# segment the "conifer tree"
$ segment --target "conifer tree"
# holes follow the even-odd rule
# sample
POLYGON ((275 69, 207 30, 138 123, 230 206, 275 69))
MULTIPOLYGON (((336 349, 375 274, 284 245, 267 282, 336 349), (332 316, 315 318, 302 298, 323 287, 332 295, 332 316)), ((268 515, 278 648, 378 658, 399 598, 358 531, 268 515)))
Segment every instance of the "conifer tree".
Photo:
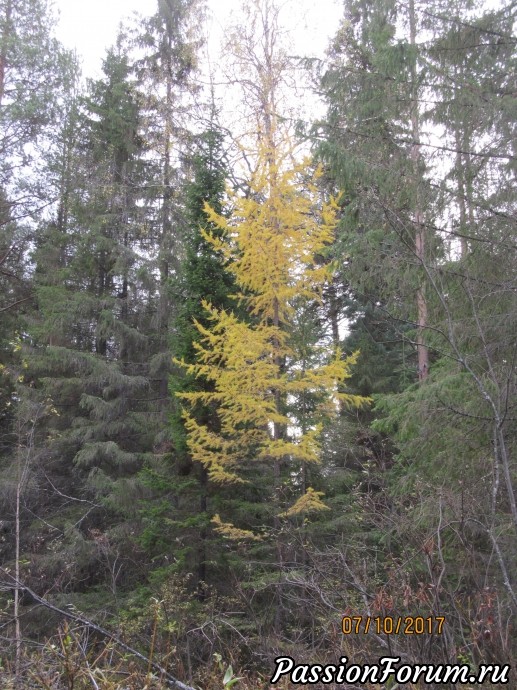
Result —
MULTIPOLYGON (((230 295, 236 290, 232 275, 224 269, 224 258, 202 235, 202 231, 218 234, 217 226, 209 223, 205 209, 206 202, 218 213, 222 213, 226 179, 226 170, 222 157, 223 137, 215 125, 196 138, 194 152, 190 166, 193 176, 185 190, 185 221, 188 228, 184 241, 185 257, 178 277, 171 284, 171 298, 175 306, 176 315, 172 325, 171 350, 174 356, 190 364, 196 361, 195 343, 201 338, 193 320, 208 327, 207 313, 202 304, 204 299, 221 309, 229 309, 235 304, 230 295)), ((171 414, 172 434, 172 452, 148 465, 143 474, 145 483, 154 489, 155 496, 146 512, 145 541, 153 553, 161 554, 175 544, 175 570, 196 572, 198 594, 202 597, 207 576, 208 502, 209 498, 208 475, 206 468, 199 462, 193 463, 187 447, 185 428, 182 420, 180 406, 176 400, 171 414), (161 509, 156 508, 156 501, 159 496, 161 509), (164 530, 164 524, 171 524, 171 530, 164 530)), ((211 385, 177 368, 171 376, 170 386, 173 393, 212 390, 211 385)), ((194 415, 207 424, 213 423, 213 414, 208 405, 198 405, 194 415)))
MULTIPOLYGON (((7 609, 13 612, 16 686, 21 687, 20 670, 24 621, 21 615, 22 593, 18 580, 23 570, 23 551, 27 543, 27 526, 32 520, 30 509, 42 498, 37 493, 38 464, 32 461, 40 457, 41 439, 38 427, 50 406, 28 370, 28 359, 25 351, 31 341, 31 321, 34 314, 34 272, 30 260, 42 216, 53 203, 55 189, 48 162, 59 146, 55 125, 61 121, 60 106, 67 95, 67 83, 75 72, 74 60, 53 36, 54 19, 45 1, 5 0, 0 3, 0 351, 0 510, 5 525, 12 525, 0 548, 2 561, 15 575, 14 606, 7 609)), ((1 644, 8 643, 10 631, 1 644)))
MULTIPOLYGON (((0 300, 0 366, 4 367, 9 363, 16 331, 21 329, 20 315, 31 311, 33 291, 27 263, 34 237, 34 229, 40 215, 50 202, 54 191, 47 181, 48 171, 45 161, 48 151, 55 152, 57 147, 53 128, 60 118, 59 107, 66 92, 66 83, 74 69, 72 58, 52 35, 53 17, 44 0, 1 0, 0 5, 0 300)), ((4 414, 5 407, 0 403, 0 416, 4 414)))
POLYGON ((197 420, 187 411, 185 415, 189 450, 193 458, 205 465, 213 482, 242 482, 241 472, 253 459, 272 461, 277 472, 281 461, 288 458, 304 462, 318 462, 318 446, 319 420, 314 419, 303 435, 293 429, 293 420, 284 412, 282 400, 308 390, 322 392, 327 403, 340 399, 350 405, 361 405, 362 399, 337 392, 336 385, 346 379, 355 356, 342 359, 339 353, 322 345, 318 351, 319 366, 304 370, 297 369, 289 331, 297 300, 317 301, 330 272, 328 266, 318 264, 315 258, 330 243, 335 222, 335 206, 331 200, 317 212, 317 189, 314 181, 304 177, 307 161, 288 170, 278 148, 274 151, 261 150, 248 197, 233 197, 233 215, 229 220, 207 206, 210 221, 227 234, 225 240, 205 232, 203 237, 226 256, 228 270, 234 277, 239 291, 236 296, 246 307, 256 323, 246 323, 230 312, 204 302, 211 323, 209 327, 196 323, 201 339, 196 345, 197 362, 184 365, 189 374, 202 377, 213 385, 214 390, 180 393, 179 398, 192 404, 216 404, 220 423, 220 432, 215 432, 197 420))
MULTIPOLYGON (((56 564, 71 558, 74 565, 64 570, 64 585, 74 590, 80 579, 108 583, 113 593, 123 584, 120 567, 110 571, 114 563, 131 558, 137 539, 124 529, 136 516, 139 486, 135 479, 146 453, 152 453, 154 427, 152 404, 142 403, 155 397, 148 364, 150 323, 149 302, 156 289, 148 259, 141 250, 143 220, 138 191, 142 186, 146 168, 139 131, 138 105, 127 56, 121 46, 109 52, 104 63, 105 78, 91 84, 89 95, 83 100, 81 112, 71 113, 75 133, 65 154, 73 160, 73 180, 68 180, 54 217, 42 226, 35 253, 36 269, 35 291, 39 310, 30 323, 31 344, 27 346, 27 396, 48 400, 52 410, 38 426, 37 454, 46 459, 39 464, 39 481, 52 498, 38 512, 60 511, 62 531, 55 550, 56 564), (76 514, 88 501, 87 520, 76 514)), ((134 569, 124 570, 130 577, 134 569)))
MULTIPOLYGON (((41 142, 57 115, 56 109, 66 74, 67 63, 69 56, 52 34, 53 18, 44 0, 2 0, 0 7, 0 142, 2 149, 2 159, 0 165, 0 188, 3 194, 13 194, 13 203, 9 204, 10 220, 26 219, 29 213, 36 213, 44 202, 35 165, 44 147, 41 142), (15 194, 19 184, 23 189, 23 194, 15 194)), ((0 220, 2 227, 8 219, 3 214, 0 220)), ((6 208, 2 203, 1 211, 5 212, 6 208)))
MULTIPOLYGON (((516 438, 499 411, 513 409, 513 370, 508 365, 510 336, 502 323, 513 329, 508 285, 515 270, 515 253, 507 239, 514 236, 508 212, 508 172, 512 165, 512 145, 508 139, 507 84, 508 67, 514 60, 515 43, 509 40, 511 10, 483 12, 469 4, 409 3, 409 17, 400 3, 379 2, 369 7, 349 2, 346 20, 336 38, 333 69, 325 77, 329 106, 327 137, 320 149, 343 194, 345 205, 340 235, 353 298, 356 294, 360 317, 349 337, 357 343, 358 327, 369 326, 370 316, 363 306, 366 300, 379 312, 386 311, 407 325, 396 329, 410 347, 419 347, 417 311, 406 309, 424 286, 429 327, 425 342, 431 349, 433 366, 424 386, 412 385, 407 374, 375 401, 373 434, 380 432, 396 443, 394 464, 383 477, 378 469, 372 483, 377 491, 387 480, 387 496, 395 502, 383 521, 381 508, 368 531, 388 530, 393 516, 403 508, 410 520, 394 529, 395 550, 406 552, 415 572, 426 566, 411 550, 429 539, 445 537, 441 525, 461 524, 460 534, 450 535, 447 549, 440 548, 442 593, 434 598, 433 607, 449 610, 459 630, 464 624, 457 608, 459 581, 470 594, 481 589, 472 567, 467 574, 459 564, 471 557, 485 559, 488 552, 498 554, 491 576, 498 580, 502 598, 514 606, 517 599, 507 576, 514 558, 502 533, 515 528, 515 481, 510 459, 516 438), (424 211, 425 253, 417 253, 415 220, 424 211), (403 17, 412 25, 408 42, 395 37, 403 17), (439 140, 434 130, 419 139, 428 118, 441 125, 439 140), (420 103, 417 121, 411 119, 417 97, 420 103), (465 546, 479 539, 472 552, 465 546), (418 26, 426 28, 426 35, 418 34, 418 26)), ((378 340, 394 340, 389 322, 376 331, 378 340)), ((380 385, 382 368, 375 368, 375 383, 380 385)), ((363 515, 367 522, 376 510, 367 510, 363 515)))
POLYGON ((185 230, 185 209, 181 193, 184 181, 183 158, 187 154, 190 138, 188 121, 194 105, 192 97, 196 90, 194 77, 197 67, 197 51, 199 47, 197 16, 201 11, 201 5, 195 0, 158 0, 156 11, 137 32, 136 41, 144 53, 135 65, 143 98, 142 116, 149 146, 157 163, 157 169, 148 203, 154 210, 154 217, 151 222, 152 238, 157 247, 156 262, 160 277, 160 296, 159 307, 155 316, 159 345, 152 361, 153 372, 159 378, 163 427, 167 428, 167 415, 170 410, 170 398, 168 392, 168 380, 171 370, 169 338, 175 305, 170 301, 170 282, 178 276, 183 251, 183 234, 185 230))
MULTIPOLYGON (((336 207, 332 200, 324 204, 317 188, 318 173, 306 161, 295 163, 295 147, 281 115, 289 59, 279 42, 278 9, 268 0, 248 7, 246 28, 233 40, 231 48, 236 57, 236 81, 242 86, 244 107, 258 129, 245 154, 251 173, 244 183, 245 195, 231 194, 228 216, 206 206, 209 221, 217 227, 217 234, 204 232, 203 237, 226 258, 226 269, 236 283, 233 309, 221 309, 205 300, 206 319, 197 323, 196 362, 183 364, 188 375, 203 381, 203 390, 181 392, 189 455, 206 468, 214 496, 213 513, 218 496, 219 512, 213 519, 214 531, 224 539, 249 544, 248 554, 258 550, 263 568, 246 576, 247 586, 260 586, 261 578, 271 578, 277 583, 269 604, 275 612, 272 623, 278 634, 286 621, 284 570, 286 560, 298 560, 283 536, 282 525, 299 517, 326 512, 321 493, 309 485, 307 467, 319 463, 319 434, 323 421, 338 408, 338 380, 345 381, 354 357, 344 358, 327 343, 313 340, 302 353, 294 328, 298 317, 310 303, 317 303, 331 271, 323 257, 333 237, 336 207), (195 413, 205 407, 212 410, 209 424, 195 413), (274 536, 261 545, 261 532, 274 536)), ((360 404, 362 399, 344 394, 346 403, 360 404)))
POLYGON ((334 201, 321 202, 315 180, 319 171, 309 172, 308 161, 292 166, 291 150, 281 152, 280 144, 273 149, 261 147, 247 196, 231 196, 232 214, 227 218, 206 205, 209 221, 215 225, 219 233, 202 232, 204 239, 226 258, 226 270, 233 276, 236 286, 235 301, 250 314, 245 321, 235 311, 223 310, 204 300, 209 326, 196 322, 200 342, 195 342, 196 362, 181 362, 188 375, 205 381, 204 389, 177 393, 184 406, 184 421, 187 432, 187 446, 192 459, 204 467, 212 484, 221 488, 241 486, 240 495, 250 485, 263 503, 269 504, 269 517, 263 511, 229 511, 221 518, 218 513, 212 517, 215 531, 228 540, 253 544, 260 540, 260 531, 272 529, 275 557, 273 576, 278 582, 272 605, 275 611, 273 626, 277 633, 283 628, 285 618, 284 565, 287 555, 281 534, 281 524, 299 516, 314 515, 328 510, 319 491, 308 485, 306 467, 320 463, 319 437, 324 420, 337 413, 339 404, 361 406, 366 399, 342 392, 341 385, 347 380, 358 353, 345 358, 330 344, 318 342, 299 350, 293 332, 296 314, 308 303, 318 302, 330 272, 329 265, 318 260, 332 240, 336 210, 334 201), (212 409, 210 421, 195 414, 199 407, 212 409), (317 402, 312 407, 302 403, 310 397, 317 402))
POLYGON ((441 253, 441 242, 428 215, 436 202, 436 196, 426 176, 426 160, 422 152, 423 68, 418 31, 421 25, 420 16, 412 2, 406 7, 390 0, 379 0, 368 6, 360 1, 346 3, 344 23, 334 39, 330 68, 323 76, 322 87, 328 95, 328 115, 320 130, 325 133, 318 152, 343 194, 342 199, 346 209, 338 236, 341 250, 347 258, 347 271, 353 292, 364 302, 379 300, 387 305, 388 296, 397 295, 399 299, 388 304, 390 315, 414 324, 410 333, 401 328, 400 339, 409 339, 408 348, 414 348, 415 369, 421 383, 428 377, 429 355, 424 336, 428 337, 428 306, 425 293, 425 267, 441 253), (409 26, 407 36, 396 37, 397 27, 409 26), (378 271, 379 258, 386 270, 378 271))

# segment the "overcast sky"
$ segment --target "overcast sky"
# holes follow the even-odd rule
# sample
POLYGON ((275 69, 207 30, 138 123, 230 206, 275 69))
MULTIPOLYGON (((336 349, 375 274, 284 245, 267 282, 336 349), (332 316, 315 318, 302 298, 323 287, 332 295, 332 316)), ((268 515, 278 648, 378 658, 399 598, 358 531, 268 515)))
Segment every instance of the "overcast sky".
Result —
MULTIPOLYGON (((54 4, 60 15, 57 31, 58 38, 69 48, 76 48, 83 61, 84 76, 96 77, 100 76, 101 61, 105 54, 106 49, 114 43, 119 23, 136 11, 143 15, 151 15, 156 11, 157 0, 54 0, 54 4)), ((329 38, 335 34, 342 12, 342 4, 337 0, 289 0, 280 4, 287 6, 283 15, 293 33, 293 39, 298 52, 321 58, 325 50, 329 38)), ((208 25, 207 30, 211 38, 211 59, 217 61, 216 48, 219 44, 225 27, 235 15, 242 0, 208 0, 208 5, 212 18, 208 25)))

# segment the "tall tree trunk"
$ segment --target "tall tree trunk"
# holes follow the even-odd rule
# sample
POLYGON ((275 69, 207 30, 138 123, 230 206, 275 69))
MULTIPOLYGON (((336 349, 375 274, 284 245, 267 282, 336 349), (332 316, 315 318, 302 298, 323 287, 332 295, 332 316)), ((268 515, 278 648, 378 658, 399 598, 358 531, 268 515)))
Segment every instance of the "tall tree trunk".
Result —
POLYGON ((5 91, 5 84, 7 65, 7 56, 10 34, 12 29, 11 25, 12 11, 12 0, 7 0, 4 18, 4 26, 1 38, 0 55, 0 107, 2 107, 3 99, 5 91))
MULTIPOLYGON (((203 523, 200 531, 198 553, 198 580, 197 587, 198 591, 197 596, 200 601, 204 601, 206 597, 206 578, 207 570, 206 566, 207 560, 207 540, 208 534, 205 524, 203 523)), ((207 519, 208 513, 208 471, 204 466, 200 466, 200 514, 203 520, 207 519)))
POLYGON ((468 246, 466 237, 467 223, 466 200, 466 196, 464 180, 464 164, 462 154, 460 150, 461 146, 460 134, 457 124, 455 131, 455 144, 457 149, 456 156, 456 166, 458 178, 458 195, 459 217, 460 239, 460 253, 462 258, 466 258, 468 251, 468 246))
POLYGON ((34 437, 37 423, 42 411, 42 407, 38 406, 31 410, 33 418, 23 421, 18 419, 18 443, 16 457, 16 486, 15 509, 15 542, 14 593, 13 612, 15 627, 15 678, 16 688, 21 688, 21 678, 22 638, 20 609, 22 588, 20 584, 21 578, 20 560, 21 556, 21 498, 27 482, 30 466, 34 443, 34 437), (29 430, 25 432, 23 427, 30 423, 29 430), (22 434, 26 434, 24 443, 22 441, 22 434))
MULTIPOLYGON (((454 126, 454 131, 456 154, 456 161, 455 159, 458 190, 459 223, 460 227, 460 254, 463 259, 468 255, 468 244, 466 235, 470 234, 470 230, 473 226, 474 219, 472 203, 471 184, 468 179, 471 173, 471 164, 469 152, 470 148, 470 138, 467 123, 456 116, 454 126)), ((460 74, 455 69, 455 79, 461 83, 464 79, 463 69, 460 66, 460 74)), ((459 97, 459 90, 455 89, 455 98, 459 97)))
MULTIPOLYGON (((420 188, 421 161, 420 140, 420 123, 418 98, 417 67, 416 56, 413 63, 412 72, 411 117, 412 141, 411 155, 416 189, 414 214, 415 236, 415 255, 422 266, 426 258, 426 233, 420 188)), ((425 333, 428 319, 427 302, 425 294, 425 284, 422 279, 417 291, 417 335, 416 340, 418 360, 418 377, 420 382, 426 381, 429 370, 429 353, 425 341, 425 333)), ((416 49, 416 17, 414 0, 409 0, 409 12, 410 44, 416 49)))
POLYGON ((20 527, 20 513, 22 485, 23 475, 21 465, 21 454, 19 449, 18 470, 18 477, 16 489, 15 524, 15 578, 14 601, 15 639, 15 674, 16 686, 20 688, 20 684, 22 641, 20 619, 20 543, 21 532, 20 527))
MULTIPOLYGON (((165 352, 169 350, 168 333, 168 327, 170 316, 170 306, 168 292, 168 285, 170 273, 170 260, 172 236, 172 178, 171 155, 172 115, 173 84, 172 67, 172 40, 169 35, 167 53, 165 58, 166 62, 166 87, 164 147, 163 172, 163 195, 161 224, 160 271, 159 322, 160 351, 165 352)), ((169 400, 168 385, 169 369, 165 367, 159 382, 159 388, 160 404, 164 421, 166 421, 169 400)))
MULTIPOLYGON (((274 458, 273 478, 274 482, 273 488, 274 492, 273 503, 274 514, 273 519, 273 525, 275 533, 276 543, 276 555, 279 580, 276 602, 274 623, 275 633, 280 634, 283 622, 283 600, 282 591, 283 569, 284 557, 282 541, 280 537, 280 500, 281 478, 281 458, 274 458)), ((273 425, 273 433, 275 441, 283 438, 285 434, 285 430, 277 421, 273 425)), ((273 322, 274 326, 278 329, 280 322, 279 307, 278 300, 276 300, 273 322)), ((282 401, 280 390, 275 390, 275 399, 276 411, 281 414, 282 401)), ((280 371, 282 367, 282 359, 279 353, 275 357, 275 364, 280 371)), ((279 348, 279 342, 276 347, 279 348)))

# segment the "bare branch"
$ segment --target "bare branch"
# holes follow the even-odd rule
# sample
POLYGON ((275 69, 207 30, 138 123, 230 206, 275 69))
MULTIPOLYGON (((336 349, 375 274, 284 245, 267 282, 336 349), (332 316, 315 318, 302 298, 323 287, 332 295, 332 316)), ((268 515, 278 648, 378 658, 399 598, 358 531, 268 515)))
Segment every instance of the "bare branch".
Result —
POLYGON ((118 647, 134 656, 151 668, 163 676, 168 685, 179 690, 195 690, 194 688, 185 684, 173 676, 163 667, 159 664, 125 643, 118 636, 93 622, 81 615, 68 610, 61 609, 37 594, 29 587, 15 578, 3 568, 0 567, 0 571, 8 583, 15 587, 28 593, 35 601, 49 610, 75 622, 83 625, 115 643, 118 647))

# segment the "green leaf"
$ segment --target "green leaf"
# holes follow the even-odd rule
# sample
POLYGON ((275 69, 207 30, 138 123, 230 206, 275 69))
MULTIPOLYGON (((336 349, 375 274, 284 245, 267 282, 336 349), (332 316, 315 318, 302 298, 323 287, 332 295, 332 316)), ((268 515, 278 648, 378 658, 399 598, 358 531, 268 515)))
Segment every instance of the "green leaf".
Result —
POLYGON ((225 687, 229 686, 230 681, 231 682, 233 674, 233 669, 231 665, 230 664, 226 670, 223 680, 223 683, 225 687))

